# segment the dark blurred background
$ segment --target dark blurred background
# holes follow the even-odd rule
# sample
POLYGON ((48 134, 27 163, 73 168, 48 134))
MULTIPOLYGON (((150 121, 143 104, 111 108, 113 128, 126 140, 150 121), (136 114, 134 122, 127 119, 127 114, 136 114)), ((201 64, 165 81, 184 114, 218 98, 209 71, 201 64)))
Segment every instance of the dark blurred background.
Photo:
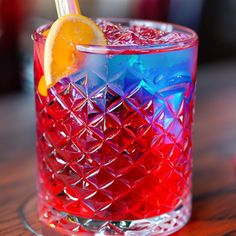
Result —
MULTIPOLYGON (((230 0, 153 0, 80 0, 81 7, 84 15, 92 17, 100 16, 104 16, 140 18, 167 21, 184 25, 193 28, 199 35, 200 39, 199 60, 199 64, 210 63, 232 59, 236 57, 236 0, 230 0)), ((32 68, 32 42, 30 36, 34 29, 38 26, 51 20, 56 20, 56 14, 55 5, 53 0, 0 0, 0 94, 22 91, 32 92, 33 75, 32 68)))
MULTIPOLYGON (((199 35, 200 39, 197 93, 194 138, 194 146, 193 191, 194 199, 193 220, 197 221, 193 228, 205 227, 212 224, 212 229, 217 228, 221 221, 222 228, 226 229, 226 223, 231 224, 230 233, 215 234, 210 231, 210 235, 233 235, 235 224, 233 220, 235 213, 235 195, 230 195, 235 193, 236 177, 232 160, 235 159, 235 171, 236 169, 236 51, 236 0, 79 0, 83 14, 92 17, 122 17, 141 18, 171 22, 180 24, 193 28, 199 35), (198 209, 203 213, 200 219, 196 213, 198 209), (215 198, 215 193, 219 194, 219 198, 215 198), (212 215, 207 213, 212 210, 212 215), (205 190, 209 191, 207 195, 205 190)), ((24 233, 18 218, 18 207, 30 192, 35 191, 36 160, 35 147, 35 119, 33 89, 33 43, 31 37, 32 32, 39 26, 54 20, 57 18, 54 0, 0 0, 0 190, 1 194, 0 199, 0 235, 28 235, 24 233), (1 227, 4 229, 1 234, 1 227)), ((194 235, 206 235, 206 230, 205 233, 194 235)))

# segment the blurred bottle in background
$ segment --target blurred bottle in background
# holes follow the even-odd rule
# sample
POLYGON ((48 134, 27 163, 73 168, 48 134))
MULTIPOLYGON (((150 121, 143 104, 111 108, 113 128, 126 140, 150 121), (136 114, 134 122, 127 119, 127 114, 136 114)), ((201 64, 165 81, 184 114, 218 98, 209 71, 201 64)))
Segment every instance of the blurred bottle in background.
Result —
POLYGON ((204 2, 204 0, 170 0, 170 4, 169 15, 168 20, 177 24, 180 24, 191 28, 195 30, 195 31, 199 31, 200 24, 201 18, 204 2))
POLYGON ((22 11, 23 5, 21 0, 0 0, 0 27, 1 31, 0 38, 0 93, 6 93, 14 91, 18 91, 22 88, 21 70, 19 50, 19 47, 18 47, 20 31, 23 19, 22 11))
POLYGON ((33 10, 38 0, 0 0, 0 94, 5 94, 7 93, 21 91, 23 87, 24 80, 23 65, 23 58, 27 50, 28 49, 22 48, 22 37, 27 38, 27 46, 29 49, 32 45, 30 37, 30 33, 24 35, 24 30, 26 22, 29 21, 30 16, 32 16, 34 11, 33 10))
POLYGON ((202 23, 200 29, 200 33, 201 45, 199 53, 200 58, 203 63, 209 62, 213 62, 227 59, 228 60, 236 60, 236 0, 213 0, 215 1, 208 0, 204 0, 204 7, 202 17, 202 23))
POLYGON ((202 9, 204 0, 136 0, 136 18, 155 20, 162 21, 167 21, 187 26, 197 31, 199 27, 202 9))
POLYGON ((153 20, 166 21, 167 21, 169 13, 170 1, 171 0, 139 0, 141 1, 137 1, 136 10, 137 14, 137 18, 153 20))

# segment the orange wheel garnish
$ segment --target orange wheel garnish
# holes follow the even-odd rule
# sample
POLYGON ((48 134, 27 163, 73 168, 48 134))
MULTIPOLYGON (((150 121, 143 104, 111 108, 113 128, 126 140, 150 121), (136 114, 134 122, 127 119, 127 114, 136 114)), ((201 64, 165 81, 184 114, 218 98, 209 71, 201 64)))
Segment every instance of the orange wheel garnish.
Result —
POLYGON ((56 21, 52 26, 50 30, 46 41, 44 59, 44 69, 46 85, 47 89, 51 87, 56 83, 63 78, 72 74, 78 69, 85 59, 83 54, 76 49, 76 45, 106 45, 106 40, 104 35, 100 28, 90 19, 84 16, 78 15, 66 15, 56 21))

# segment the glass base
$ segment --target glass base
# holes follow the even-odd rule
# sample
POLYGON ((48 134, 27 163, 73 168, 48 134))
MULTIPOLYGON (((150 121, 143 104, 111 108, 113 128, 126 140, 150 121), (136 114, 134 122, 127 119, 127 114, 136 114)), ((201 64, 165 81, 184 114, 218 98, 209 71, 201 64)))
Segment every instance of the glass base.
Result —
POLYGON ((54 230, 53 228, 49 227, 39 220, 38 212, 37 207, 37 193, 30 195, 23 203, 20 207, 18 212, 19 212, 20 219, 22 223, 28 231, 32 233, 32 235, 41 236, 64 236, 66 235, 54 230))
POLYGON ((53 236, 60 236, 64 235, 77 236, 86 236, 93 235, 98 236, 106 235, 143 236, 169 235, 181 229, 189 220, 191 213, 191 197, 189 196, 185 202, 175 210, 159 216, 147 219, 128 221, 102 221, 80 218, 56 211, 54 209, 39 205, 41 214, 40 221, 38 219, 36 203, 36 196, 34 195, 28 199, 23 205, 20 210, 21 219, 26 228, 31 231, 35 235, 40 236, 44 236, 48 235, 53 236))

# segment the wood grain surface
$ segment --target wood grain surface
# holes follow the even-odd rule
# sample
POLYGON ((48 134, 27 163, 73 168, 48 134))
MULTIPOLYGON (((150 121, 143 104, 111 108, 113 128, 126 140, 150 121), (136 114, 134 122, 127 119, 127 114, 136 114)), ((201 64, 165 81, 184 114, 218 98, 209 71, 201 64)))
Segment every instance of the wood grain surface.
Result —
MULTIPOLYGON (((236 62, 229 62, 201 67, 198 74, 198 88, 194 137, 194 158, 193 181, 193 212, 191 220, 182 230, 175 234, 177 236, 232 236, 236 235, 236 169, 233 163, 234 156, 236 159, 236 62)), ((34 112, 34 102, 31 95, 19 95, 0 97, 0 236, 8 236, 31 235, 20 222, 18 211, 19 207, 26 198, 35 191, 36 162, 34 130, 35 123, 34 112)))

